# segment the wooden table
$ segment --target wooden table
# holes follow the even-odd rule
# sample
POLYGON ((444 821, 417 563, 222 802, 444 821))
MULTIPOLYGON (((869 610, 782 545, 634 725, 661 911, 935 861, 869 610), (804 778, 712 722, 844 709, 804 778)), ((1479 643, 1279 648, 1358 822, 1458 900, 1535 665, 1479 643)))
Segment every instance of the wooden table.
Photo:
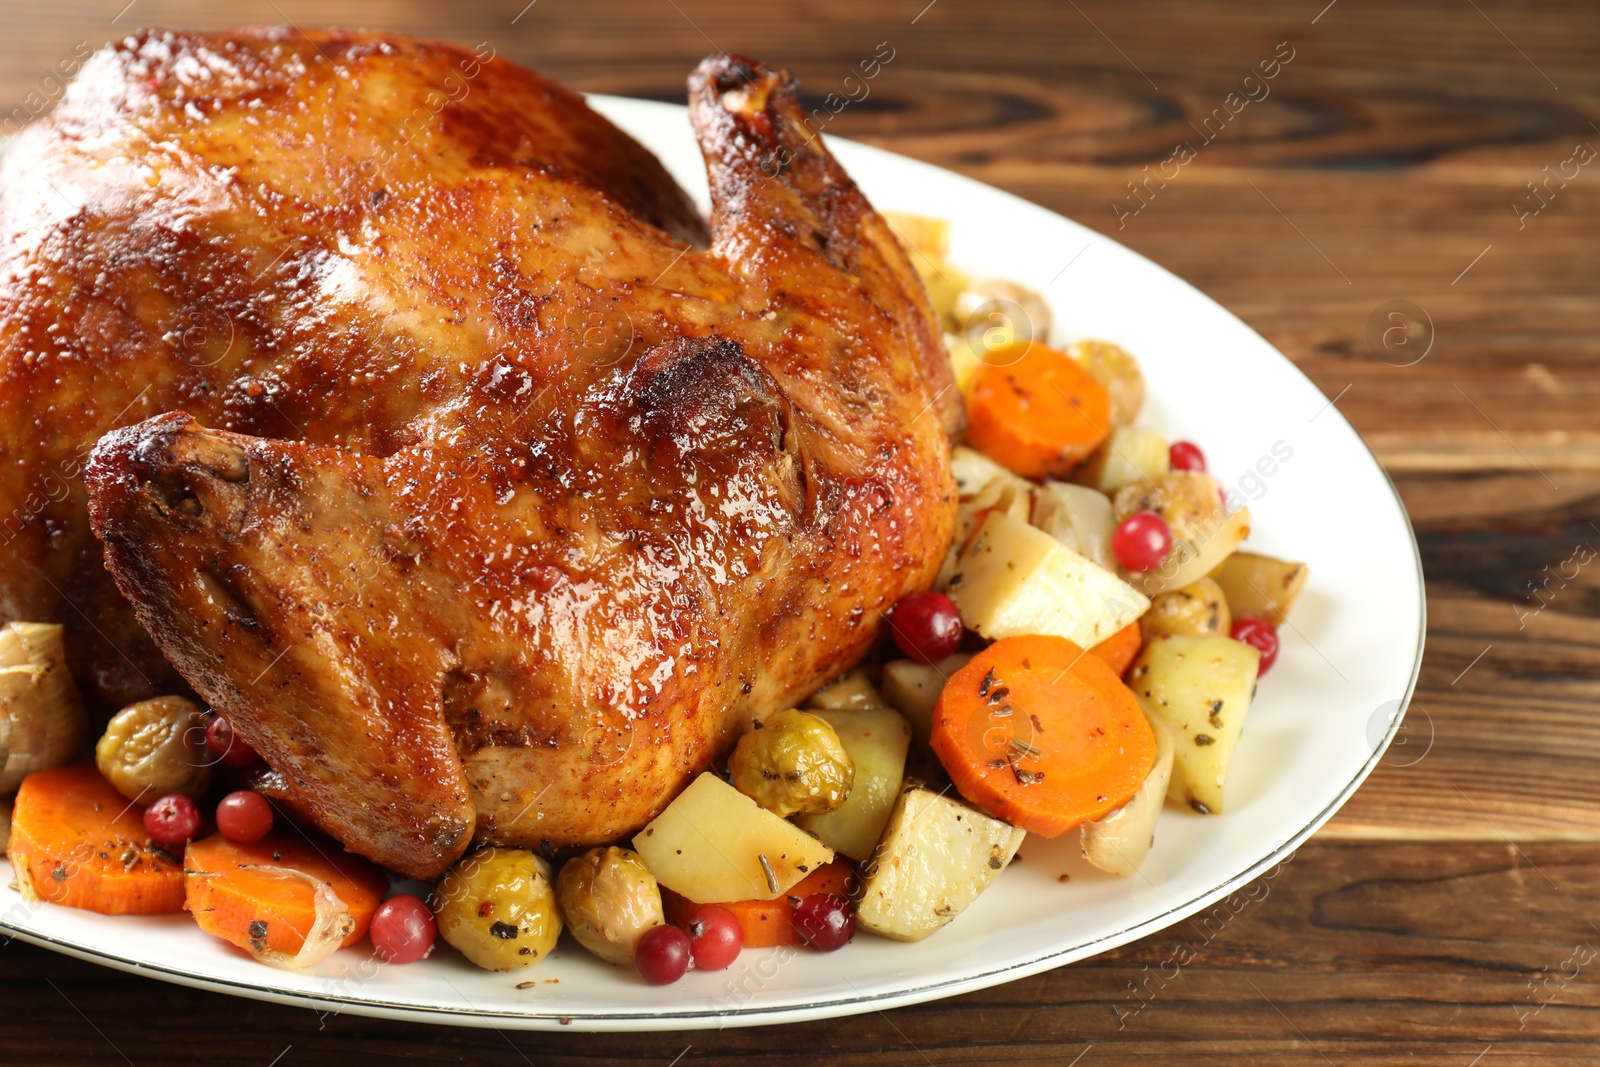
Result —
MULTIPOLYGON (((403 1061, 497 1064, 843 1063, 1113 1063, 1151 1056, 1201 1064, 1594 1062, 1600 1032, 1600 567, 1567 563, 1600 541, 1600 164, 1530 192, 1582 145, 1600 145, 1600 8, 1580 2, 1309 0, 1006 0, 833 0, 761 5, 731 0, 506 0, 477 4, 390 0, 121 0, 22 0, 0 38, 0 102, 24 100, 56 58, 137 25, 360 24, 491 45, 578 88, 677 101, 693 62, 718 47, 790 66, 819 99, 885 40, 895 60, 828 129, 956 169, 1087 222, 1188 278, 1259 329, 1334 397, 1391 471, 1418 529, 1429 587, 1429 645, 1406 739, 1342 812, 1176 979, 1147 983, 1190 931, 1182 925, 1089 962, 953 1000, 815 1025, 660 1035, 515 1034, 334 1017, 181 989, 89 966, 15 942, 0 951, 0 1063, 327 1064, 403 1061), (1294 58, 1194 161, 1121 222, 1111 203, 1133 204, 1125 184, 1167 157, 1283 41, 1294 58), (1382 344, 1395 300, 1416 326, 1408 348, 1382 344), (1134 986, 1158 991, 1136 1016, 1134 986)), ((1327 516, 1360 544, 1360 519, 1330 499, 1327 516)))

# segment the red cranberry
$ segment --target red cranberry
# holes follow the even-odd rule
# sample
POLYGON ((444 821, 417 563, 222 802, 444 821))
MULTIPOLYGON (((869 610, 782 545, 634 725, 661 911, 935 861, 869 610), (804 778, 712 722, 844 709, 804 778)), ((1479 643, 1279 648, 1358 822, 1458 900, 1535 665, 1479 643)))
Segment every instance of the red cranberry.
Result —
POLYGON ((1197 445, 1188 441, 1177 441, 1172 443, 1169 449, 1169 465, 1172 470, 1203 472, 1207 470, 1206 460, 1203 453, 1197 445))
POLYGON ((1143 511, 1130 515, 1119 524, 1113 535, 1113 552, 1120 564, 1130 571, 1147 572, 1158 567, 1171 551, 1173 543, 1172 533, 1166 521, 1155 512, 1143 511))
POLYGON ((926 591, 908 594, 899 601, 890 617, 891 630, 897 645, 908 656, 923 663, 934 663, 954 653, 959 645, 963 634, 963 625, 957 608, 949 597, 937 592, 926 591))
POLYGON ((636 967, 647 982, 656 985, 670 984, 679 980, 688 970, 692 954, 690 939, 682 930, 669 924, 650 929, 641 937, 636 948, 635 959, 636 967))
POLYGON ((216 758, 226 765, 241 768, 251 766, 257 762, 259 757, 251 747, 235 734, 228 720, 220 714, 214 717, 207 727, 205 741, 207 747, 216 758))
POLYGON ((1279 651, 1280 643, 1276 628, 1265 619, 1254 616, 1242 616, 1232 621, 1231 638, 1251 645, 1259 650, 1261 654, 1259 663, 1258 676, 1265 674, 1275 662, 1279 651))
POLYGON ((436 938, 436 923, 433 913, 423 901, 413 895, 401 894, 384 901, 375 911, 370 923, 369 936, 378 957, 387 963, 406 964, 422 959, 430 954, 436 938))
POLYGON ((806 897, 793 909, 793 924, 800 937, 814 948, 826 952, 836 951, 852 940, 855 929, 855 919, 846 898, 833 894, 817 893, 806 897))
POLYGON ((184 794, 169 794, 158 798, 144 811, 143 820, 146 831, 157 846, 172 852, 181 853, 185 845, 198 834, 201 824, 200 812, 194 800, 184 794))
POLYGON ((744 939, 743 929, 734 913, 728 909, 717 905, 703 905, 692 914, 685 928, 695 968, 701 970, 720 970, 730 966, 742 950, 744 939))
POLYGON ((246 789, 227 794, 217 805, 216 820, 219 832, 229 839, 241 843, 253 843, 266 836, 273 826, 274 814, 268 801, 258 793, 246 789))

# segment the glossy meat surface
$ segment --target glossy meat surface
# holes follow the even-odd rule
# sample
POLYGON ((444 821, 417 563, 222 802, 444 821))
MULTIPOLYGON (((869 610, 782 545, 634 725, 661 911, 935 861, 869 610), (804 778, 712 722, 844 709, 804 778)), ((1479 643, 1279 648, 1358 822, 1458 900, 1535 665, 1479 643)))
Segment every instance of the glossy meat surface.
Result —
MULTIPOLYGON (((33 430, 66 443, 26 462, 34 470, 111 428, 88 462, 89 511, 118 585, 168 661, 268 759, 277 788, 349 847, 407 875, 434 876, 474 841, 556 848, 614 840, 647 821, 730 740, 747 717, 784 706, 862 656, 901 593, 929 584, 950 537, 955 503, 945 432, 960 416, 933 316, 902 248, 805 126, 788 77, 730 56, 708 60, 690 81, 691 110, 710 173, 714 204, 710 250, 700 251, 681 195, 641 152, 536 77, 491 61, 407 143, 433 145, 368 167, 371 145, 341 132, 412 96, 464 55, 439 46, 365 35, 286 36, 158 37, 100 57, 24 157, 85 202, 71 215, 8 158, 2 173, 12 263, 7 300, 34 300, 33 314, 8 318, 0 403, 21 405, 19 376, 50 401, 33 430), (454 117, 488 96, 508 159, 488 153, 482 123, 454 117), (206 367, 178 353, 185 314, 203 317, 208 340, 206 367), (63 334, 73 348, 47 375, 19 353, 63 334), (107 310, 68 306, 72 289, 99 291, 107 310), (385 60, 394 55, 441 57, 437 67, 385 60)), ((84 532, 69 502, 57 522, 68 540, 84 532)), ((8 423, 5 448, 26 448, 8 423)))
POLYGON ((426 436, 452 406, 471 404, 483 348, 508 344, 497 319, 539 317, 555 331, 565 318, 594 337, 605 331, 593 294, 548 292, 581 270, 581 260, 529 287, 494 242, 451 243, 498 184, 520 184, 532 222, 560 227, 561 203, 570 190, 589 208, 645 220, 703 245, 705 224, 654 157, 587 108, 576 94, 492 56, 428 42, 366 34, 249 30, 214 36, 149 32, 91 58, 55 112, 18 137, 0 169, 0 619, 51 619, 69 626, 76 676, 103 712, 183 685, 145 634, 101 565, 102 549, 88 528, 81 472, 101 433, 173 410, 185 410, 211 426, 273 438, 301 438, 383 453, 426 436), (443 256, 487 256, 488 279, 449 269, 443 256), (436 358, 469 337, 465 363, 436 358))

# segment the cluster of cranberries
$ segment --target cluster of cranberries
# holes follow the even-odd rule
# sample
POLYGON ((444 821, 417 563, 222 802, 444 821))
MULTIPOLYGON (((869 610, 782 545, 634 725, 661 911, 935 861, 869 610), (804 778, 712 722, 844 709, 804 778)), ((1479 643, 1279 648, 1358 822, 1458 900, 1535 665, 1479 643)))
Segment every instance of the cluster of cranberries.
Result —
MULTIPOLYGON (((144 827, 155 845, 177 853, 201 831, 202 819, 199 807, 193 799, 183 794, 168 794, 157 799, 147 807, 143 817, 144 827)), ((218 832, 233 841, 252 844, 271 831, 274 820, 273 810, 265 798, 252 790, 239 790, 228 794, 218 802, 214 814, 218 832)), ((238 768, 250 767, 258 761, 256 753, 234 733, 226 718, 218 715, 207 725, 205 747, 219 763, 238 768)))
MULTIPOLYGON (((683 927, 668 925, 655 927, 642 936, 635 951, 635 966, 648 983, 660 985, 676 982, 692 967, 699 970, 721 970, 731 965, 744 946, 743 929, 735 913, 717 904, 697 907, 683 927)), ((845 897, 820 893, 804 897, 793 909, 793 924, 800 937, 815 950, 832 952, 852 940, 856 922, 845 897)))
MULTIPOLYGON (((368 933, 378 957, 388 963, 410 963, 428 956, 436 939, 436 920, 426 902, 411 894, 399 894, 384 901, 373 914, 368 933)), ((168 794, 148 805, 142 819, 153 844, 172 852, 181 852, 187 843, 200 834, 203 819, 195 800, 183 794, 168 794)), ((216 805, 214 815, 217 831, 230 840, 247 845, 260 841, 274 828, 274 811, 264 796, 249 789, 227 793, 216 805)), ((254 766, 260 759, 251 747, 236 735, 225 716, 215 715, 206 728, 205 746, 217 763, 240 769, 254 766)))

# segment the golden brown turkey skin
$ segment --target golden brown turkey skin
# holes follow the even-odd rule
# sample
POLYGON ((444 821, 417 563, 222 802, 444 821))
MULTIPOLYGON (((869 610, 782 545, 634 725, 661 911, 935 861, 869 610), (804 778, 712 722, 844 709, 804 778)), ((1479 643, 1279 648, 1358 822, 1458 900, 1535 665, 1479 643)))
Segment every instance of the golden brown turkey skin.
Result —
MULTIPOLYGON (((90 511, 110 569, 160 649, 268 760, 287 795, 349 847, 407 875, 436 876, 473 841, 555 848, 616 840, 651 819, 751 716, 786 705, 860 658, 878 636, 884 614, 904 592, 929 584, 950 540, 955 506, 945 430, 960 414, 927 297, 894 237, 804 125, 788 77, 731 56, 706 61, 691 81, 691 112, 710 170, 714 204, 711 250, 689 249, 616 191, 540 170, 486 164, 443 176, 426 156, 411 160, 402 197, 394 174, 364 177, 340 144, 304 146, 270 129, 233 129, 229 159, 264 141, 295 157, 293 180, 274 167, 247 186, 274 228, 322 211, 342 215, 339 229, 304 231, 288 276, 233 274, 256 234, 236 211, 193 211, 184 225, 228 238, 194 265, 260 299, 281 295, 318 320, 300 345, 251 349, 274 369, 273 398, 304 414, 303 434, 257 424, 240 434, 206 426, 214 409, 193 408, 117 430, 95 447, 87 475, 90 511)), ((201 174, 205 158, 185 144, 185 166, 201 174)))
POLYGON ((0 163, 0 620, 56 620, 70 627, 75 673, 95 702, 108 709, 183 686, 113 586, 87 522, 81 474, 90 449, 103 432, 182 409, 217 428, 384 453, 458 422, 452 409, 471 402, 485 359, 531 331, 605 340, 609 300, 576 284, 596 211, 648 222, 703 245, 706 232, 692 204, 651 155, 554 82, 480 52, 377 34, 247 30, 215 35, 148 32, 92 57, 54 113, 19 136, 0 163), (567 263, 518 264, 497 239, 457 242, 458 229, 479 224, 475 206, 503 183, 517 186, 528 224, 549 226, 547 247, 578 231, 578 253, 567 263), (576 193, 576 220, 561 218, 568 193, 576 193))

